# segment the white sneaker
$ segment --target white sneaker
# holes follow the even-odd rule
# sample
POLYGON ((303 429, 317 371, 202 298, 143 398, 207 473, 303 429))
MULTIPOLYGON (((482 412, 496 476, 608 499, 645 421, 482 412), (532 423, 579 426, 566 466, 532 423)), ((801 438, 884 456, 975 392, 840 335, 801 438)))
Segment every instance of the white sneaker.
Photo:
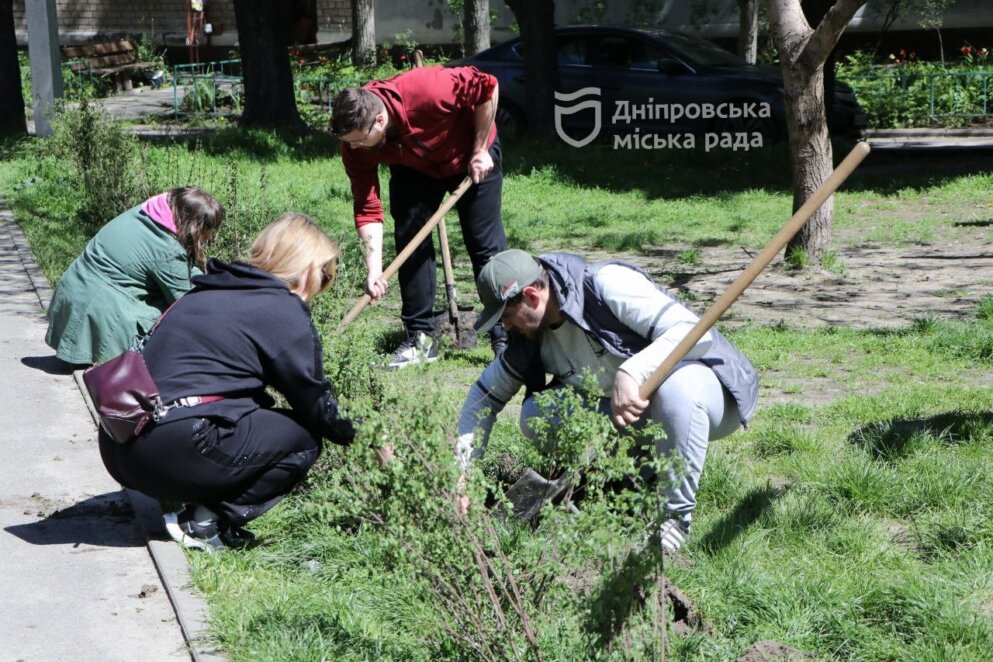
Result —
POLYGON ((176 512, 163 514, 165 528, 172 539, 184 547, 192 549, 198 549, 213 553, 226 547, 220 535, 218 523, 214 521, 203 523, 196 522, 193 516, 195 507, 191 504, 186 504, 182 510, 176 512))
POLYGON ((416 332, 412 335, 408 335, 392 355, 389 367, 398 369, 413 365, 431 363, 438 360, 437 348, 438 344, 435 339, 422 332, 416 332))
POLYGON ((686 541, 689 536, 689 523, 675 518, 664 520, 659 531, 659 540, 663 553, 675 554, 686 541))

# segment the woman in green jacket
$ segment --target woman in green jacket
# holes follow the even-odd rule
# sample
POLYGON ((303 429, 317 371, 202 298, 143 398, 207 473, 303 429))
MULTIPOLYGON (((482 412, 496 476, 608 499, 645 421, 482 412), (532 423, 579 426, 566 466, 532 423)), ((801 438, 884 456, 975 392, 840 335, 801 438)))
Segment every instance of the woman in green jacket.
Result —
POLYGON ((191 277, 200 274, 205 261, 205 246, 225 218, 225 210, 213 197, 196 187, 174 188, 150 199, 110 221, 90 240, 83 252, 66 270, 58 284, 49 309, 49 322, 46 343, 55 350, 58 358, 69 364, 93 364, 105 361, 128 349, 138 337, 147 332, 165 309, 174 301, 191 289, 191 277))

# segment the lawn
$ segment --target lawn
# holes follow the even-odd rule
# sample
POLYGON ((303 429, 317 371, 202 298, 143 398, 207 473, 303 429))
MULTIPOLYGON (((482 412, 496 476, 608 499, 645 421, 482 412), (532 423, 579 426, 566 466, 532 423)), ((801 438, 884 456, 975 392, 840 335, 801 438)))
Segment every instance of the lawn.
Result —
MULTIPOLYGON (((663 561, 666 584, 678 588, 700 622, 681 613, 661 618, 659 559, 642 541, 657 504, 655 482, 618 480, 636 459, 603 449, 635 447, 640 440, 617 436, 595 416, 576 415, 535 445, 524 442, 509 411, 498 419, 487 457, 473 477, 473 507, 465 521, 453 513, 451 447, 457 413, 469 386, 491 357, 488 347, 447 352, 437 364, 393 373, 381 367, 399 335, 397 288, 342 333, 336 324, 358 296, 364 275, 350 220, 350 192, 333 142, 321 136, 286 141, 269 134, 226 131, 195 145, 101 144, 109 163, 130 162, 120 182, 133 197, 192 182, 217 195, 230 211, 214 251, 225 258, 244 250, 258 229, 283 210, 294 209, 313 215, 345 248, 335 291, 314 303, 313 316, 324 340, 327 372, 348 411, 364 419, 354 446, 342 452, 329 448, 304 486, 252 525, 262 544, 243 552, 189 556, 196 583, 210 602, 212 632, 230 660, 546 658, 550 659, 734 659, 763 639, 826 659, 989 659, 993 646, 993 391, 993 303, 988 299, 953 318, 925 316, 896 328, 806 328, 797 312, 781 311, 785 324, 736 323, 727 333, 757 367, 765 386, 752 427, 711 445, 692 537, 683 555, 663 561), (525 465, 582 476, 570 502, 545 508, 539 521, 525 525, 503 515, 502 492, 525 465), (384 469, 374 461, 372 449, 386 441, 396 446, 399 460, 384 469)), ((784 146, 754 152, 628 152, 522 142, 505 145, 504 219, 512 246, 538 251, 562 248, 643 260, 670 253, 681 270, 711 270, 708 248, 722 245, 757 251, 790 216, 789 166, 784 146)), ((904 158, 873 154, 836 196, 835 252, 872 242, 900 250, 989 219, 990 162, 949 158, 916 166, 904 158)), ((115 200, 108 171, 88 186, 72 163, 72 140, 5 144, 0 192, 14 211, 47 275, 55 283, 115 200)), ((476 302, 457 224, 450 223, 461 300, 476 302)))

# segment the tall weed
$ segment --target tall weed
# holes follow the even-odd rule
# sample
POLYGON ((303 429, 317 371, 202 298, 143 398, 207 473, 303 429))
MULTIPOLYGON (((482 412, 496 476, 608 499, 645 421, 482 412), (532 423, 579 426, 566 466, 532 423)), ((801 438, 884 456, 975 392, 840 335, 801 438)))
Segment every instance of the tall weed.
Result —
POLYGON ((142 163, 144 149, 134 136, 127 133, 110 121, 108 117, 84 99, 77 110, 71 110, 61 113, 54 122, 54 136, 49 146, 51 155, 70 164, 78 186, 83 192, 83 199, 77 218, 90 231, 94 231, 107 221, 156 192, 149 185, 142 163))

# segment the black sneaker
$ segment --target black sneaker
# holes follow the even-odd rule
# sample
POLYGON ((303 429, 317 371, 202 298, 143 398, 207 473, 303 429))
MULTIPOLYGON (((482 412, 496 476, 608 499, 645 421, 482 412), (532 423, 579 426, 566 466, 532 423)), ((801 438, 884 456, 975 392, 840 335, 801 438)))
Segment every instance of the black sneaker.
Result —
POLYGON ((248 530, 240 527, 234 527, 230 525, 222 525, 220 533, 220 537, 225 545, 233 549, 238 549, 245 548, 254 544, 256 539, 255 534, 248 530))
POLYGON ((431 363, 438 360, 438 344, 435 339, 419 331, 407 336, 391 357, 391 361, 388 365, 392 368, 398 369, 413 365, 431 363))
POLYGON ((172 539, 184 547, 192 549, 201 549, 212 553, 225 548, 226 546, 220 535, 219 523, 215 520, 203 524, 196 522, 193 517, 195 504, 186 504, 182 510, 172 513, 168 513, 163 516, 166 530, 172 539))

